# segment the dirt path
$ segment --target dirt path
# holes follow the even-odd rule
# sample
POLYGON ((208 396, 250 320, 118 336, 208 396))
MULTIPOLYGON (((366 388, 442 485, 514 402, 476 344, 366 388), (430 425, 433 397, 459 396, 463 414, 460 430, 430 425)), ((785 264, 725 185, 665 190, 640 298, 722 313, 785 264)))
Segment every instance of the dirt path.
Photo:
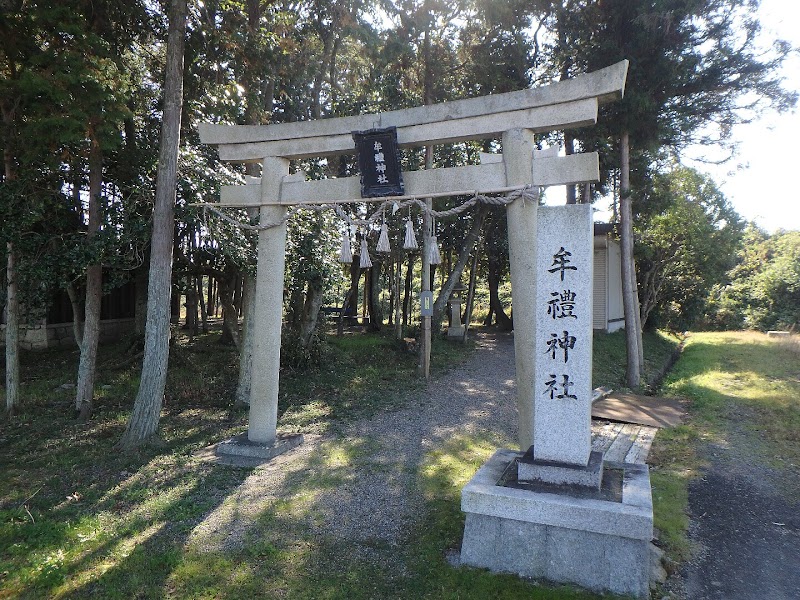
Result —
POLYGON ((319 437, 309 436, 302 446, 256 470, 246 481, 195 529, 189 543, 198 549, 221 550, 241 547, 258 527, 258 518, 288 500, 295 519, 303 520, 307 533, 347 542, 350 553, 383 563, 390 549, 398 546, 408 534, 423 505, 416 478, 417 469, 426 453, 441 446, 455 435, 486 432, 505 444, 513 443, 516 433, 515 371, 512 336, 508 334, 480 333, 476 335, 476 350, 466 363, 431 381, 427 388, 407 400, 402 409, 386 412, 339 427, 337 433, 319 437))
POLYGON ((765 467, 751 450, 753 441, 732 426, 726 444, 708 444, 704 452, 710 465, 704 475, 691 483, 689 488, 690 538, 698 547, 698 555, 685 566, 677 579, 683 584, 683 597, 693 600, 796 600, 800 598, 800 500, 796 493, 797 482, 785 479, 793 476, 789 473, 780 473, 765 467))
MULTIPOLYGON (((307 436, 303 445, 255 470, 244 483, 197 526, 190 537, 190 545, 201 550, 232 550, 243 547, 259 530, 259 518, 279 510, 291 521, 302 523, 303 534, 345 543, 350 554, 379 563, 392 560, 393 551, 403 544, 424 507, 418 479, 419 468, 426 455, 460 435, 489 438, 499 446, 516 447, 517 421, 513 335, 493 332, 475 333, 476 349, 465 363, 433 379, 427 387, 406 399, 402 409, 382 412, 368 418, 337 426, 335 431, 322 436, 307 436)), ((596 442, 603 442, 603 423, 597 423, 596 442)), ((617 437, 613 435, 605 441, 611 444, 617 437)), ((618 460, 623 460, 629 442, 618 460)))

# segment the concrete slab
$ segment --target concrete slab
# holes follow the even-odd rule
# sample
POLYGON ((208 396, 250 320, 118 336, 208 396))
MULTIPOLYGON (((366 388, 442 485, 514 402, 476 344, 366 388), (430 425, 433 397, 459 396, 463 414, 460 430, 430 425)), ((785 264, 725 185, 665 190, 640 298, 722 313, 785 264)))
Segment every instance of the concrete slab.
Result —
POLYGON ((243 457, 260 460, 260 464, 288 451, 302 443, 304 439, 302 434, 277 434, 274 443, 262 443, 249 441, 247 433, 243 433, 216 445, 215 453, 220 456, 230 456, 243 457))

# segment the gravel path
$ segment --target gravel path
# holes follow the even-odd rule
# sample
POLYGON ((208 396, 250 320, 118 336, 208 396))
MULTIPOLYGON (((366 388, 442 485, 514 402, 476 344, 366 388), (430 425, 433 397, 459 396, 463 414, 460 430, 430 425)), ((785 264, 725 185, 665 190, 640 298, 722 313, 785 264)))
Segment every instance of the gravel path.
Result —
POLYGON ((476 337, 476 350, 467 362, 432 381, 424 390, 406 401, 402 409, 383 413, 347 425, 336 435, 307 436, 304 444, 258 469, 193 531, 189 543, 198 549, 223 550, 241 547, 263 513, 268 510, 275 512, 279 502, 290 498, 293 518, 300 518, 309 533, 347 541, 353 553, 377 559, 382 549, 397 546, 409 531, 423 504, 416 480, 417 468, 425 454, 443 444, 454 435, 487 432, 510 445, 516 437, 517 412, 515 398, 513 338, 511 334, 479 333, 476 337))
POLYGON ((487 432, 501 435, 508 444, 515 438, 517 414, 515 399, 513 336, 500 334, 480 334, 477 340, 478 349, 467 363, 431 382, 419 396, 400 411, 383 413, 370 419, 352 424, 344 433, 347 439, 370 439, 375 449, 369 459, 371 469, 362 469, 344 484, 322 498, 321 509, 325 515, 324 527, 327 532, 339 538, 370 543, 379 540, 394 545, 398 543, 421 507, 421 498, 416 486, 416 471, 425 454, 442 445, 455 435, 487 432))
POLYGON ((703 475, 689 485, 690 538, 698 547, 697 556, 687 564, 677 578, 683 585, 680 596, 693 600, 798 600, 800 592, 800 501, 796 476, 792 471, 778 472, 765 466, 752 450, 753 438, 742 434, 736 421, 731 421, 726 442, 707 444, 705 454, 710 466, 703 475))

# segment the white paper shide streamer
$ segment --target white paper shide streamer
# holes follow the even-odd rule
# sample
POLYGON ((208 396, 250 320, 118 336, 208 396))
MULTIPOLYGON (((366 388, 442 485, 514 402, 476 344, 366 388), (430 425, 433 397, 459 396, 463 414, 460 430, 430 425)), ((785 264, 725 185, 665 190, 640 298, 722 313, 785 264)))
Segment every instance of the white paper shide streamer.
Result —
POLYGON ((437 237, 434 235, 430 237, 430 242, 428 250, 429 254, 429 264, 434 265, 438 265, 442 262, 438 245, 437 237))
POLYGON ((388 228, 385 222, 381 227, 379 239, 377 244, 376 251, 380 253, 390 253, 391 251, 388 234, 388 228))
POLYGON ((360 260, 360 268, 372 268, 372 262, 369 255, 368 250, 366 236, 364 236, 361 241, 360 260))
POLYGON ((404 245, 404 250, 414 250, 418 249, 418 246, 414 232, 413 225, 410 219, 406 223, 405 228, 406 226, 404 245))
POLYGON ((340 248, 339 262, 349 264, 353 262, 352 254, 350 242, 349 232, 346 230, 342 235, 341 250, 340 248))

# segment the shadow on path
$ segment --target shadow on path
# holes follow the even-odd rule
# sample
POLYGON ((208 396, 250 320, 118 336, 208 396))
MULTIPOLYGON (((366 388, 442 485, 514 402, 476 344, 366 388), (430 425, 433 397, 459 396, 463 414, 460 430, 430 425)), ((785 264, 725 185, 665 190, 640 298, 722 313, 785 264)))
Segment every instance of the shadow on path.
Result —
POLYGON ((709 448, 711 465, 704 476, 693 481, 689 487, 689 505, 692 522, 690 538, 700 546, 699 555, 683 569, 687 597, 694 600, 797 600, 800 596, 800 517, 797 500, 791 502, 768 482, 770 475, 740 456, 735 448, 709 448), (739 464, 731 468, 731 458, 739 464))

